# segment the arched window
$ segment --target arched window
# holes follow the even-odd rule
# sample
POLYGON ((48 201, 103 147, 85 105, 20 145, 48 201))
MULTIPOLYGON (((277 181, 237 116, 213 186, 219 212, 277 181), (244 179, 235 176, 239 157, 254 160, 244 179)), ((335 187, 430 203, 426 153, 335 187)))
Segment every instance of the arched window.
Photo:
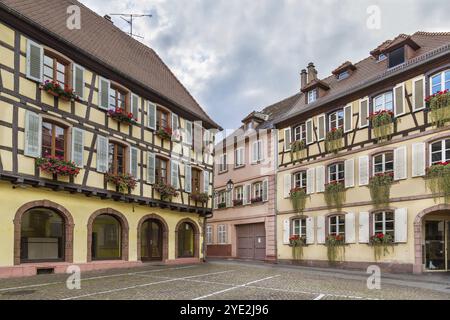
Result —
POLYGON ((121 248, 121 224, 114 216, 104 214, 106 215, 100 215, 94 219, 92 230, 92 244, 91 248, 93 260, 120 260, 122 255, 121 248))
POLYGON ((195 247, 195 238, 194 229, 192 225, 188 222, 184 222, 179 226, 178 230, 178 257, 181 258, 190 257, 194 257, 195 247))
POLYGON ((37 208, 30 210, 23 214, 21 221, 21 240, 20 244, 21 262, 38 262, 57 261, 64 260, 65 236, 65 228, 64 219, 57 213, 52 210, 43 208, 37 208))

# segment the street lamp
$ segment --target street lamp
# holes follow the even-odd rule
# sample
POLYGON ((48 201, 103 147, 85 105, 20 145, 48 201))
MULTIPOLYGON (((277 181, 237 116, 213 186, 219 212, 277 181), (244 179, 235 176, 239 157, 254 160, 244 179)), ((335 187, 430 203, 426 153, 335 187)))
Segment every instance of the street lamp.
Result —
POLYGON ((227 183, 227 191, 230 191, 228 192, 232 191, 232 190, 234 186, 234 184, 232 180, 230 179, 227 183))

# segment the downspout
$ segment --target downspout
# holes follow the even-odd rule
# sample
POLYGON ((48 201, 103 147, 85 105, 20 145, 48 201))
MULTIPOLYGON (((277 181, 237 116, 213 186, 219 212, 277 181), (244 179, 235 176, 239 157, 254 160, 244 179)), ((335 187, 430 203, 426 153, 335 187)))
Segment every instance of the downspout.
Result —
POLYGON ((278 170, 278 130, 276 127, 274 128, 275 134, 273 135, 274 143, 274 175, 275 179, 274 184, 275 191, 274 200, 274 210, 275 212, 274 225, 275 231, 274 229, 275 241, 275 262, 278 263, 278 245, 277 224, 278 217, 277 196, 277 188, 278 174, 277 176, 278 170))

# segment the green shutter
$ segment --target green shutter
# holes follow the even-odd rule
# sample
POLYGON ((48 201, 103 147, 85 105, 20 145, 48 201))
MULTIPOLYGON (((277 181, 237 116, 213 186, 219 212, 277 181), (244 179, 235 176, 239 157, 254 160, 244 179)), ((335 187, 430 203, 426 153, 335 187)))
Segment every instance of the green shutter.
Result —
POLYGON ((399 116, 404 114, 405 113, 404 106, 404 87, 405 86, 401 85, 395 88, 394 89, 394 101, 395 103, 394 108, 395 116, 399 116))
POLYGON ((148 108, 148 127, 151 129, 156 130, 156 105, 150 102, 149 101, 148 108))
POLYGON ((73 66, 73 87, 75 94, 76 94, 81 98, 83 98, 84 94, 84 85, 85 87, 84 78, 84 68, 75 64, 73 66))
POLYGON ((192 169, 190 165, 186 164, 185 165, 185 179, 184 177, 185 183, 185 191, 189 193, 192 192, 192 169))
POLYGON ((136 148, 131 148, 130 151, 130 171, 131 175, 135 178, 138 178, 138 149, 136 148))
POLYGON ((135 120, 138 121, 139 117, 139 99, 137 95, 133 94, 132 93, 131 100, 131 113, 132 113, 135 120))
POLYGON ((147 182, 150 184, 154 184, 155 182, 155 154, 149 152, 148 154, 147 169, 147 182))
POLYGON ((109 104, 109 98, 110 92, 109 94, 110 86, 110 82, 104 78, 100 78, 99 81, 99 108, 103 109, 108 110, 109 104))
POLYGON ((27 45, 27 68, 26 72, 27 78, 37 81, 42 82, 43 80, 43 47, 28 39, 27 45))
POLYGON ((107 138, 102 136, 98 136, 97 141, 97 171, 102 173, 106 173, 108 170, 108 151, 109 143, 107 138))

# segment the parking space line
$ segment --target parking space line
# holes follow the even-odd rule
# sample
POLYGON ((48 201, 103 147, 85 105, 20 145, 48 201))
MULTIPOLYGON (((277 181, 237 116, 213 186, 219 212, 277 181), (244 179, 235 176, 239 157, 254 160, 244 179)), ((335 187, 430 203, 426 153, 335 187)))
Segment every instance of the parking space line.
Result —
POLYGON ((62 300, 71 300, 83 298, 98 295, 123 291, 133 289, 145 287, 154 285, 159 284, 171 282, 193 278, 211 275, 221 274, 235 271, 233 270, 227 270, 225 271, 217 272, 197 275, 184 277, 176 278, 169 279, 156 282, 149 283, 138 285, 127 287, 114 289, 91 293, 83 295, 61 299, 62 300))
POLYGON ((240 288, 242 288, 250 285, 256 283, 275 278, 280 276, 281 275, 277 275, 269 277, 268 277, 250 282, 240 285, 239 285, 229 288, 222 290, 206 295, 193 299, 194 300, 200 300, 206 298, 223 293, 240 288))

